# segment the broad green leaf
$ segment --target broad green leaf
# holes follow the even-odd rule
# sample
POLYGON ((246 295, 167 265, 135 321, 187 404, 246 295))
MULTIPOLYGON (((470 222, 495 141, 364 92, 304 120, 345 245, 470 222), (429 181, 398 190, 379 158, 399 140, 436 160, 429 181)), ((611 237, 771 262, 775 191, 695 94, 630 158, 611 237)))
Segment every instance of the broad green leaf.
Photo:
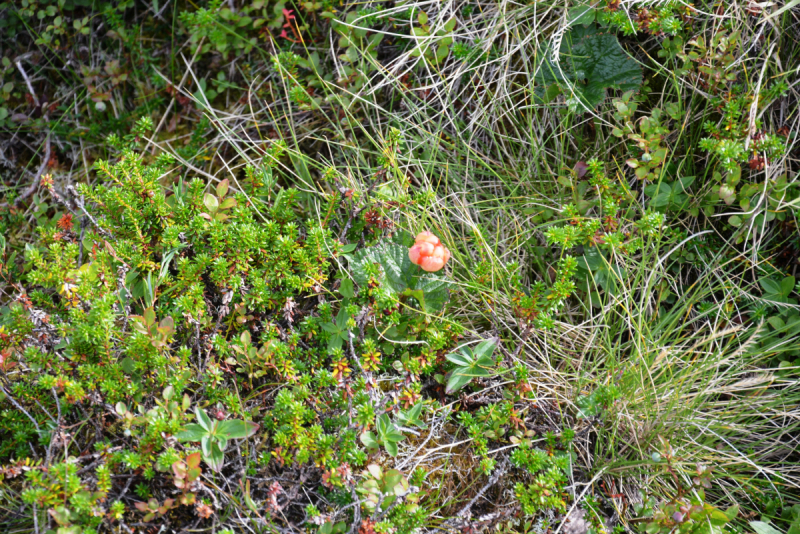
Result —
POLYGON ((198 423, 204 428, 208 431, 212 430, 213 423, 204 410, 198 406, 195 410, 196 415, 198 423))
POLYGON ((333 323, 327 322, 328 323, 323 323, 321 326, 324 331, 330 333, 338 333, 340 330, 338 326, 333 323))
POLYGON ((780 283, 780 292, 782 296, 787 297, 789 296, 794 288, 795 284, 795 278, 792 276, 786 276, 780 283))
POLYGON ((739 512, 739 508, 740 508, 738 504, 734 504, 723 512, 726 516, 729 521, 733 521, 737 517, 739 512))
POLYGON ((215 442, 211 442, 211 451, 209 456, 203 456, 206 462, 212 470, 219 472, 222 468, 224 464, 224 450, 215 442))
POLYGON ((339 288, 339 292, 343 297, 348 298, 353 298, 355 294, 354 291, 354 285, 352 280, 348 278, 343 279, 339 288))
POLYGON ((342 347, 344 341, 341 335, 333 335, 329 340, 328 344, 328 348, 331 349, 337 349, 342 347))
POLYGON ((412 263, 408 257, 408 248, 394 243, 384 242, 376 246, 360 250, 353 255, 352 269, 355 281, 362 287, 366 285, 368 281, 366 270, 367 265, 377 263, 382 267, 383 279, 386 283, 388 289, 398 294, 409 288, 413 289, 415 283, 414 274, 419 272, 419 268, 412 263))
POLYGON ((496 346, 496 343, 494 339, 488 339, 490 340, 485 340, 478 344, 473 350, 473 354, 478 358, 486 357, 490 357, 493 353, 496 346))
POLYGON ((451 362, 460 367, 465 367, 469 366, 473 363, 473 359, 471 355, 467 353, 463 347, 460 351, 455 351, 450 353, 445 356, 447 360, 451 362))
POLYGON ((426 423, 420 419, 423 407, 423 403, 419 402, 407 411, 398 413, 398 417, 402 424, 408 426, 416 426, 419 428, 423 429, 427 428, 426 423))
POLYGON ((204 204, 208 210, 213 213, 217 211, 219 204, 217 198, 213 195, 207 192, 204 196, 204 204))
POLYGON ((592 24, 588 26, 576 25, 562 40, 558 56, 558 63, 552 62, 553 50, 547 47, 540 49, 535 82, 541 86, 537 96, 542 99, 544 88, 555 83, 560 85, 569 103, 580 112, 593 109, 601 103, 606 95, 606 90, 611 88, 625 91, 638 89, 642 82, 642 72, 639 64, 627 55, 613 34, 603 33, 596 25, 592 24))
POLYGON ((390 430, 391 424, 388 414, 381 414, 376 420, 376 429, 379 437, 383 440, 385 434, 390 430))
POLYGON ((720 526, 724 525, 730 521, 727 515, 722 511, 716 508, 712 508, 708 514, 709 522, 714 526, 720 526))
POLYGON ((465 376, 459 373, 453 372, 451 374, 446 387, 446 394, 451 394, 459 390, 472 380, 472 378, 468 376, 465 376))
POLYGON ((391 469, 386 472, 386 474, 382 477, 385 488, 391 490, 402 482, 403 478, 402 474, 396 469, 391 469))
POLYGON ((766 293, 777 296, 781 295, 781 284, 774 280, 769 278, 760 278, 759 283, 766 293))
POLYGON ((119 363, 123 371, 129 374, 134 373, 135 369, 135 362, 131 357, 126 357, 119 363))
POLYGON ((782 534, 781 531, 776 529, 768 523, 760 521, 750 521, 749 524, 757 534, 782 534))
POLYGON ((147 325, 151 325, 151 324, 155 323, 156 317, 154 310, 150 307, 144 311, 143 316, 145 320, 147 325))
POLYGON ((192 441, 194 442, 199 441, 208 434, 208 431, 203 427, 201 425, 192 423, 185 426, 182 431, 175 435, 176 439, 180 441, 192 441))
POLYGON ((228 191, 229 187, 229 179, 224 179, 217 185, 216 189, 217 197, 221 198, 225 197, 228 191))
POLYGON ((490 367, 485 365, 482 366, 477 364, 464 368, 458 368, 453 371, 454 374, 462 375, 469 378, 469 379, 481 377, 486 377, 491 375, 492 371, 490 367))
POLYGON ((669 205, 671 197, 669 193, 660 193, 654 197, 650 202, 650 206, 655 207, 663 207, 669 205))
POLYGON ((365 432, 360 435, 361 442, 367 447, 371 449, 376 448, 380 445, 379 444, 376 439, 374 434, 371 432, 365 432))
POLYGON ((234 207, 238 204, 237 203, 236 199, 232 197, 226 199, 220 204, 219 209, 222 210, 226 210, 234 207))
POLYGON ((208 463, 212 453, 212 447, 214 443, 209 435, 204 435, 201 439, 201 449, 203 457, 206 461, 208 463))
POLYGON ((695 180, 695 176, 686 176, 679 179, 679 183, 681 188, 685 191, 693 184, 695 180))
POLYGON ((651 197, 655 197, 660 193, 670 194, 672 189, 669 183, 657 183, 653 184, 647 185, 644 189, 645 194, 651 197))
POLYGON ((571 25, 588 25, 595 22, 596 15, 593 7, 587 4, 580 4, 575 7, 569 9, 568 15, 568 19, 571 25))
POLYGON ((484 355, 476 359, 473 367, 472 368, 477 371, 479 370, 486 373, 486 375, 477 375, 480 376, 488 376, 493 368, 495 364, 494 360, 490 356, 484 355))
POLYGON ((251 436, 256 433, 259 428, 258 424, 249 421, 235 420, 227 420, 221 422, 218 427, 218 433, 228 439, 241 439, 251 436))
POLYGON ((384 446, 387 452, 390 456, 395 457, 398 455, 398 448, 396 443, 388 441, 384 443, 384 446))
POLYGON ((343 306, 338 313, 336 319, 336 325, 339 330, 346 329, 347 323, 349 316, 344 307, 343 306))
POLYGON ((423 291, 423 298, 424 302, 421 302, 422 309, 426 312, 431 313, 439 312, 445 305, 449 297, 449 290, 450 282, 434 274, 429 273, 419 277, 416 281, 414 289, 423 291))
POLYGON ((401 433, 393 426, 383 437, 386 441, 395 442, 403 441, 406 437, 401 433))

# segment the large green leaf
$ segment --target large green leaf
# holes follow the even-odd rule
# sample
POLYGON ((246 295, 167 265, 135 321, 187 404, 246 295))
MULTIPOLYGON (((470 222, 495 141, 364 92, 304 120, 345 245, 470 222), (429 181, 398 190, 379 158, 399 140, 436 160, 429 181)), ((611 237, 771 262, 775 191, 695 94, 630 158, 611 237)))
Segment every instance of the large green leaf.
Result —
POLYGON ((236 420, 227 420, 221 422, 218 427, 218 434, 228 439, 242 439, 253 435, 259 429, 259 425, 250 421, 236 420))
POLYGON ((493 338, 482 342, 475 347, 474 351, 466 347, 462 348, 460 352, 454 352, 446 355, 446 359, 458 365, 450 374, 446 388, 446 393, 449 394, 456 392, 470 382, 473 378, 491 376, 494 372, 495 363, 491 356, 497 343, 493 338))
POLYGON ((381 266, 381 283, 394 294, 412 297, 418 301, 422 309, 427 312, 436 312, 442 309, 449 296, 448 291, 449 282, 439 276, 425 272, 411 262, 408 256, 408 247, 393 242, 382 242, 381 244, 358 251, 354 254, 351 264, 353 279, 363 288, 369 281, 367 270, 368 265, 377 264, 381 266))
POLYGON ((624 91, 638 89, 642 82, 642 72, 638 63, 628 56, 622 48, 614 35, 603 33, 595 24, 586 26, 578 25, 565 35, 560 45, 557 64, 553 62, 553 50, 549 47, 543 47, 540 51, 540 60, 534 81, 541 86, 535 92, 542 98, 547 87, 557 84, 567 99, 569 105, 580 112, 593 109, 603 101, 607 89, 618 89, 624 91))
POLYGON ((192 423, 193 424, 187 424, 175 437, 180 441, 199 441, 208 434, 208 430, 202 427, 201 425, 192 423))
POLYGON ((448 287, 450 283, 444 279, 432 274, 424 274, 416 280, 415 291, 421 291, 423 297, 420 303, 423 310, 427 312, 436 312, 442 309, 446 303, 449 297, 448 287))
POLYGON ((408 256, 408 250, 400 245, 393 243, 384 242, 376 246, 363 249, 354 254, 352 265, 354 280, 362 287, 368 283, 368 277, 366 269, 368 265, 378 263, 382 267, 383 278, 389 289, 398 294, 402 293, 405 289, 414 287, 413 273, 418 268, 412 264, 408 256))

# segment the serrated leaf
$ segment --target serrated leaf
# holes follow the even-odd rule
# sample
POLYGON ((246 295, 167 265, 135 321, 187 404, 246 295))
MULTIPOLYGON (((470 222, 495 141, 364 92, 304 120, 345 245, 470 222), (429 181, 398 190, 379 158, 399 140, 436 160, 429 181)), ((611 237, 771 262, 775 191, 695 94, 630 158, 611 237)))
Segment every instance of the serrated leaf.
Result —
POLYGON ((423 302, 421 302, 422 309, 429 313, 433 313, 441 311, 449 298, 449 290, 450 282, 434 274, 426 274, 419 277, 416 282, 415 289, 423 292, 423 302))
POLYGON ((126 357, 119 363, 123 371, 129 374, 134 373, 135 369, 135 362, 131 357, 126 357))
POLYGON ((365 286, 369 280, 365 270, 368 265, 377 263, 381 266, 384 280, 391 291, 398 294, 409 288, 414 288, 414 281, 412 268, 417 269, 410 261, 407 248, 397 244, 384 242, 376 246, 363 249, 354 254, 352 265, 354 279, 361 286, 365 286))
POLYGON ((547 86, 556 83, 564 87, 564 93, 585 111, 593 109, 602 102, 606 95, 606 90, 612 88, 625 91, 638 89, 642 82, 642 73, 638 63, 628 56, 622 48, 614 35, 602 32, 595 24, 587 26, 576 26, 563 38, 559 51, 559 59, 557 64, 552 61, 553 50, 547 47, 542 48, 539 52, 541 59, 534 79, 539 84, 547 86))

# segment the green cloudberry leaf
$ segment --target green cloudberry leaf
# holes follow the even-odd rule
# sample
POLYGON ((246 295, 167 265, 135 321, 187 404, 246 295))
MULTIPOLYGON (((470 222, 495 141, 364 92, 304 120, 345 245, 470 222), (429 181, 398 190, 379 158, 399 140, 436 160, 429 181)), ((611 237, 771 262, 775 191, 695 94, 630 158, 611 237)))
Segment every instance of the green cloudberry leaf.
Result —
POLYGON ((564 36, 559 49, 558 62, 554 63, 552 49, 545 47, 540 50, 540 61, 535 79, 536 83, 542 87, 536 89, 541 99, 545 88, 554 84, 558 84, 567 98, 579 111, 591 110, 598 106, 605 98, 607 89, 616 89, 625 91, 638 89, 642 82, 642 72, 639 64, 625 53, 614 35, 603 33, 595 24, 587 26, 577 26, 564 36))

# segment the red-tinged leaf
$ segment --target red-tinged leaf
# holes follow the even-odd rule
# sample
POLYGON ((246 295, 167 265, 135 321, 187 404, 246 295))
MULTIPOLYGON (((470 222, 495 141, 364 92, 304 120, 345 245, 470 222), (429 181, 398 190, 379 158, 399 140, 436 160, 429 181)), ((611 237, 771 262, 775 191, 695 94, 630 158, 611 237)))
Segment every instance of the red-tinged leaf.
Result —
POLYGON ((212 218, 209 214, 205 213, 200 213, 199 216, 208 220, 212 220, 212 218))
POLYGON ((213 195, 209 193, 204 194, 203 203, 208 209, 212 213, 216 212, 219 206, 219 202, 217 198, 213 195))
POLYGON ((181 461, 177 461, 172 464, 172 470, 176 477, 185 478, 187 471, 187 467, 185 463, 181 461))
POLYGON ((148 511, 148 504, 145 502, 138 502, 134 503, 134 505, 139 511, 144 512, 148 511))
POLYGON ((201 460, 201 452, 196 452, 187 456, 186 463, 188 467, 193 469, 199 467, 201 460))
POLYGON ((229 179, 224 179, 217 185, 216 189, 217 197, 221 198, 225 197, 228 191, 229 187, 229 179))
POLYGON ((578 161, 575 166, 574 169, 578 177, 578 178, 582 178, 587 174, 588 170, 588 165, 583 161, 578 161))
POLYGON ((226 210, 234 207, 238 204, 235 198, 231 197, 224 200, 220 205, 219 209, 222 210, 226 210))

